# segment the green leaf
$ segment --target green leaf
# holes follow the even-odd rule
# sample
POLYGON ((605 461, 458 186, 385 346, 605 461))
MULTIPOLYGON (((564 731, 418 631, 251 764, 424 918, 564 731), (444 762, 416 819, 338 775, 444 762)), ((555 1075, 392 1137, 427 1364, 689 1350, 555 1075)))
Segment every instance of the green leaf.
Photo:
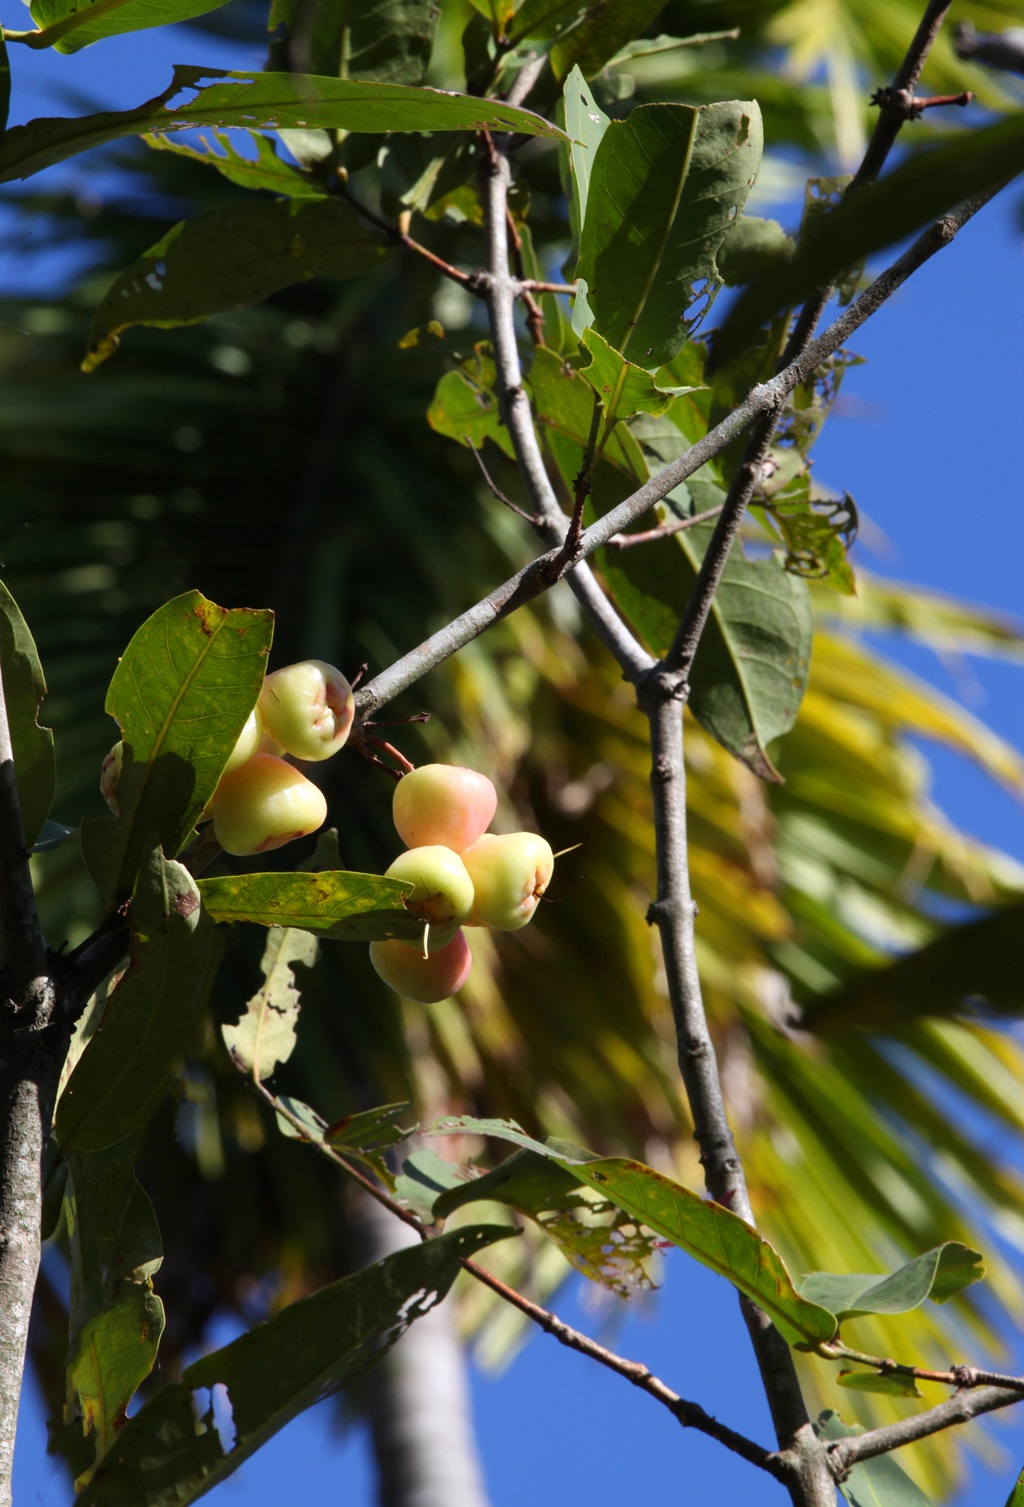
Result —
POLYGON ((120 137, 153 131, 168 132, 206 126, 280 129, 286 127, 340 129, 354 132, 421 131, 477 131, 483 129, 561 139, 564 133, 532 112, 502 103, 434 89, 352 81, 297 74, 225 72, 177 64, 170 87, 134 110, 106 112, 74 118, 40 118, 9 130, 0 141, 0 182, 25 178, 54 163, 120 137), (185 90, 194 91, 193 98, 172 109, 168 102, 185 90))
POLYGON ((579 367, 580 373, 594 390, 603 408, 605 425, 609 427, 642 412, 657 416, 664 414, 678 397, 700 389, 692 387, 661 387, 650 372, 629 362, 609 345, 595 329, 587 329, 582 336, 582 343, 590 359, 579 367))
POLYGON ((356 1155, 375 1152, 400 1143, 415 1131, 415 1118, 412 1105, 408 1100, 349 1115, 331 1125, 322 1138, 334 1149, 356 1155), (411 1118, 414 1123, 408 1128, 403 1128, 401 1122, 411 1118))
POLYGON ((744 215, 737 219, 723 241, 717 257, 718 266, 726 286, 733 287, 750 281, 756 276, 784 261, 790 261, 795 251, 795 242, 776 220, 744 215))
POLYGON ((247 189, 260 190, 302 198, 323 198, 327 196, 322 182, 279 157, 273 139, 261 133, 250 131, 244 133, 256 149, 256 157, 247 157, 238 151, 227 133, 215 129, 212 134, 216 147, 200 136, 199 147, 171 141, 166 135, 148 133, 141 138, 151 149, 170 153, 213 168, 229 181, 247 189))
POLYGON ((510 458, 514 455, 511 440, 501 415, 496 389, 496 370, 491 348, 488 342, 480 342, 474 348, 474 354, 461 363, 458 370, 447 372, 440 378, 427 414, 428 423, 437 432, 473 449, 480 449, 489 438, 510 458))
POLYGON ((367 225, 351 206, 334 200, 286 198, 242 203, 214 208, 178 224, 117 278, 96 310, 89 336, 88 353, 81 366, 90 372, 117 349, 119 332, 138 324, 168 328, 198 322, 210 315, 262 301, 280 288, 321 276, 342 279, 373 271, 389 253, 381 234, 367 225))
POLYGON ((33 46, 52 45, 58 53, 71 54, 104 38, 191 19, 219 8, 226 0, 31 0, 30 11, 33 19, 45 37, 33 38, 33 46))
POLYGON ((155 612, 134 635, 115 671, 105 702, 106 711, 118 721, 126 753, 117 789, 119 816, 87 819, 82 826, 83 855, 92 878, 105 896, 120 899, 130 891, 138 864, 155 835, 171 857, 178 852, 214 792, 224 766, 260 693, 273 632, 273 613, 248 609, 224 610, 193 590, 173 599, 155 612))
POLYGON ((38 713, 46 691, 46 684, 34 639, 15 601, 5 586, 0 582, 0 665, 13 753, 18 795, 26 846, 32 848, 43 828, 53 800, 55 785, 55 765, 53 731, 38 724, 38 713))
POLYGON ((859 972, 847 985, 804 1010, 803 1028, 822 1034, 853 1029, 872 1029, 883 1025, 890 1032, 922 1016, 946 1016, 968 1013, 979 1004, 1006 1016, 1018 1016, 1024 1006, 1024 901, 949 930, 890 965, 859 972))
POLYGON ((643 1164, 624 1158, 597 1158, 575 1147, 568 1155, 528 1137, 513 1123, 463 1117, 437 1121, 423 1135, 469 1133, 496 1136, 547 1157, 638 1221, 722 1276, 762 1307, 790 1343, 815 1345, 833 1338, 837 1323, 832 1313, 798 1293, 781 1257, 758 1232, 723 1206, 705 1199, 643 1164))
MULTIPOLYGON (((808 678, 814 621, 805 582, 784 570, 777 559, 749 562, 735 546, 729 557, 693 667, 688 707, 704 728, 764 780, 779 780, 766 750, 769 743, 793 726, 808 678)), ((602 570, 617 604, 655 655, 663 655, 672 643, 683 608, 689 598, 714 525, 703 524, 656 543, 602 553, 602 570)))
POLYGON ((184 1507, 226 1477, 287 1422, 328 1393, 360 1381, 412 1324, 444 1297, 458 1273, 460 1260, 515 1232, 504 1226, 468 1227, 396 1253, 293 1304, 226 1347, 202 1357, 186 1369, 181 1381, 164 1386, 122 1429, 98 1476, 77 1500, 79 1507, 184 1507))
POLYGON ((273 0, 267 25, 272 32, 283 25, 292 40, 293 58, 312 74, 404 85, 420 84, 429 62, 440 9, 432 0, 363 0, 359 5, 337 5, 328 0, 315 0, 311 5, 302 0, 273 0))
POLYGON ((64 1152, 98 1150, 112 1145, 147 1122, 159 1100, 175 1064, 192 1045, 220 953, 211 922, 202 910, 195 883, 181 864, 166 860, 158 848, 141 865, 132 902, 128 968, 107 999, 100 1026, 89 1040, 58 1102, 55 1132, 64 1152))
POLYGON ((295 1030, 301 1003, 295 967, 312 967, 318 954, 318 940, 307 931, 286 927, 269 930, 261 963, 265 983, 248 1002, 244 1013, 236 1024, 222 1026, 221 1031, 226 1046, 238 1065, 261 1080, 267 1078, 290 1057, 296 1042, 295 1030))
POLYGON ((289 1096, 278 1094, 274 1100, 279 1107, 276 1115, 278 1127, 281 1133, 289 1138, 308 1141, 313 1144, 322 1143, 327 1128, 326 1123, 311 1107, 300 1100, 289 1096), (295 1124, 281 1109, 286 1110, 299 1124, 295 1124))
POLYGON ((163 1304, 152 1292, 152 1278, 162 1262, 162 1247, 154 1210, 131 1167, 104 1157, 71 1156, 65 1205, 71 1257, 67 1381, 81 1416, 80 1428, 93 1436, 94 1464, 106 1454, 124 1421, 127 1404, 154 1365, 164 1324, 163 1304))
MULTIPOLYGON (((570 140, 563 150, 571 191, 569 201, 571 230, 574 244, 578 251, 586 215, 591 177, 596 152, 609 123, 609 118, 598 106, 589 87, 578 68, 574 67, 566 78, 563 94, 566 132, 570 140)), ((588 303, 586 284, 585 281, 578 283, 573 308, 574 327, 581 331, 593 322, 593 314, 588 303)))
POLYGON ((1024 120, 1017 116, 935 144, 921 147, 875 185, 846 196, 838 207, 819 220, 789 263, 762 274, 738 299, 718 335, 715 352, 719 360, 727 360, 747 347, 761 324, 779 310, 799 303, 816 288, 827 285, 853 264, 912 235, 962 201, 1010 179, 1024 169, 1024 120))
POLYGON ((871 1371, 839 1371, 836 1377, 838 1384, 848 1390, 893 1396, 920 1398, 924 1395, 912 1377, 891 1373, 881 1374, 871 1371))
POLYGON ((889 1275, 813 1273, 804 1276, 796 1285, 803 1296, 827 1308, 841 1320, 864 1314, 891 1314, 909 1312, 929 1298, 940 1305, 969 1285, 982 1280, 985 1274, 982 1255, 958 1242, 948 1242, 910 1261, 889 1275))
POLYGON ((1004 1506, 1005 1507, 1024 1507, 1024 1470, 1022 1470, 1019 1477, 1004 1506))
POLYGON ((375 875, 323 870, 319 873, 256 873, 201 879, 198 886, 206 909, 215 922, 249 921, 266 926, 294 926, 332 940, 365 941, 395 937, 411 941, 422 935, 423 923, 400 907, 404 895, 409 892, 409 884, 375 875))
POLYGON ((578 7, 578 18, 573 25, 559 27, 559 38, 551 50, 550 61, 556 79, 563 80, 575 65, 588 79, 597 73, 621 48, 648 29, 664 7, 666 0, 591 0, 588 4, 578 7))
POLYGON ((412 1210, 428 1222, 433 1218, 432 1210, 439 1195, 460 1185, 470 1176, 464 1169, 443 1159, 428 1148, 420 1148, 402 1160, 402 1173, 395 1179, 394 1188, 395 1195, 412 1210))
POLYGON ((696 108, 680 105, 648 105, 635 108, 625 121, 613 121, 605 131, 595 154, 581 242, 578 275, 585 280, 594 326, 613 348, 651 371, 673 359, 712 304, 723 282, 714 257, 758 173, 762 147, 761 118, 757 103, 736 101, 696 108))
MULTIPOLYGON (((528 385, 538 426, 569 484, 578 469, 590 436, 596 394, 576 367, 543 346, 535 351, 529 374, 528 385)), ((626 476, 629 481, 638 485, 648 479, 648 470, 639 446, 627 427, 623 426, 614 431, 604 447, 601 458, 626 476)))
MULTIPOLYGON (((854 1464, 849 1474, 839 1485, 839 1490, 851 1507, 931 1507, 929 1500, 890 1454, 854 1464)), ((859 1426, 847 1426, 838 1413, 828 1410, 820 1415, 814 1430, 826 1441, 855 1437, 865 1431, 859 1426)))

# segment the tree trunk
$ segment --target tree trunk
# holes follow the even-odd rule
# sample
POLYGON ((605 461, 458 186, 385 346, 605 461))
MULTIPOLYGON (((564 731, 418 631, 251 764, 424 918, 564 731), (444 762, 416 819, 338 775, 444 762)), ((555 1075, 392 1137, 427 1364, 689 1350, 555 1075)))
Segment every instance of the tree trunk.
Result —
MULTIPOLYGON (((489 1507, 472 1422, 464 1352, 455 1327, 453 1305, 450 1298, 414 1323, 369 1375, 359 1391, 370 1424, 378 1473, 380 1507, 489 1507)), ((364 1264, 379 1260, 417 1241, 414 1233, 367 1196, 358 1205, 360 1259, 364 1264)))

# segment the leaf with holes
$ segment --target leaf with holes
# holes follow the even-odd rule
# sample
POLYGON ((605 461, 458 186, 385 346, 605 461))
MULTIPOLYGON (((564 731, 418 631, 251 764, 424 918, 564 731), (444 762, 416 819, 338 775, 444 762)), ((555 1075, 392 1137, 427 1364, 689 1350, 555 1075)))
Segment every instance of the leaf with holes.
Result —
POLYGON ((214 792, 224 766, 260 694, 273 632, 273 613, 248 609, 225 610, 193 590, 171 600, 153 614, 134 635, 114 673, 104 707, 117 722, 126 748, 117 788, 118 816, 86 819, 82 828, 83 855, 91 876, 104 895, 121 900, 130 892, 142 855, 156 835, 166 854, 176 855, 214 792))
POLYGON ((639 366, 652 371, 672 360, 710 307, 723 282, 714 257, 759 172, 762 147, 761 118, 757 103, 737 101, 695 108, 681 105, 645 105, 634 109, 625 121, 612 121, 603 134, 594 157, 581 240, 578 276, 586 280, 593 325, 610 346, 639 366))
MULTIPOLYGON (((757 1231, 720 1204, 708 1201, 649 1167, 625 1158, 600 1158, 587 1151, 553 1140, 545 1144, 528 1137, 515 1123, 464 1117, 442 1119, 424 1130, 423 1135, 472 1133, 496 1136, 554 1161, 574 1178, 729 1281, 763 1308, 790 1343, 813 1345, 833 1339, 837 1321, 830 1311, 799 1293, 781 1257, 757 1231)), ((436 1191, 455 1184, 441 1180, 436 1191)))
POLYGON ((173 141, 165 135, 150 132, 141 138, 150 149, 169 153, 212 168, 229 181, 243 188, 302 198, 326 198, 327 194, 322 182, 278 156, 273 139, 261 133, 250 131, 244 133, 255 148, 256 157, 249 157, 238 151, 229 133, 213 129, 213 145, 200 136, 198 146, 173 141))
POLYGON ((296 1042, 295 1030, 301 1003, 295 967, 312 967, 319 949, 316 937, 303 930, 287 927, 273 929, 268 933, 261 964, 264 984, 247 1003, 245 1011, 238 1022, 221 1028, 224 1043, 238 1065, 261 1080, 267 1078, 290 1057, 296 1042))
POLYGON ((136 108, 71 118, 39 118, 8 130, 0 142, 0 182, 26 178, 54 163, 120 137, 209 126, 239 126, 246 129, 319 128, 374 133, 392 131, 478 131, 484 129, 561 139, 565 134, 533 112, 494 101, 427 88, 327 78, 299 74, 225 72, 177 64, 167 90, 136 108), (192 98, 173 108, 170 103, 185 90, 195 91, 192 98))

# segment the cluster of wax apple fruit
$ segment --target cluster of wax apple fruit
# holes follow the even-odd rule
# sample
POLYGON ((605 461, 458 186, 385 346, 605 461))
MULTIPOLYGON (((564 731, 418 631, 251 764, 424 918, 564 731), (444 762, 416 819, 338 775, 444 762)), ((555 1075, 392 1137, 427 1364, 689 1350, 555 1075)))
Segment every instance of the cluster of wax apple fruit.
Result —
MULTIPOLYGON (((343 747, 354 720, 354 699, 349 681, 334 667, 319 660, 308 660, 279 669, 266 676, 256 708, 251 713, 228 760, 204 817, 212 816, 215 838, 229 854, 244 856, 270 851, 320 828, 328 815, 325 797, 319 788, 282 755, 286 754, 303 761, 323 761, 343 747)), ((116 787, 121 771, 123 747, 119 742, 106 758, 101 773, 101 790, 116 815, 116 787)))
POLYGON ((383 981, 405 997, 421 1003, 434 1003, 453 995, 465 982, 473 960, 461 926, 481 926, 516 931, 531 919, 552 875, 554 857, 548 843, 538 835, 526 832, 498 835, 486 833, 498 805, 494 786, 487 777, 465 767, 431 764, 408 771, 395 787, 393 811, 395 826, 407 848, 386 871, 386 876, 411 883, 404 907, 423 923, 423 938, 415 942, 393 939, 371 942, 370 960, 383 981))

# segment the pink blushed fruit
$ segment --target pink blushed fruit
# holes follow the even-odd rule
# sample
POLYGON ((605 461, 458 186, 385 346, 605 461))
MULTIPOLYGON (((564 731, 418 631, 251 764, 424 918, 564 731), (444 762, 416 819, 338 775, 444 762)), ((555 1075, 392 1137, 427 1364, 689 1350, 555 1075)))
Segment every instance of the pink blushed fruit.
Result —
POLYGON ((272 755, 257 752, 245 763, 222 778, 212 801, 215 837, 226 851, 238 857, 274 850, 292 840, 316 831, 326 819, 327 805, 322 792, 297 769, 272 755))
POLYGON ((318 761, 331 757, 346 741, 354 719, 354 700, 349 682, 335 667, 318 660, 308 660, 276 670, 265 678, 259 701, 266 737, 299 760, 318 761))
POLYGON ((448 847, 441 845, 427 845, 409 849, 398 857, 387 869, 385 877, 408 882, 412 888, 405 898, 406 910, 432 927, 459 923, 468 915, 474 899, 473 886, 460 856, 448 847))
POLYGON ((370 945, 370 960, 375 970, 386 984, 407 999, 424 1004, 436 1003, 456 993, 465 983, 471 969, 472 955, 461 929, 447 945, 424 958, 417 946, 398 940, 373 941, 370 945))
POLYGON ((537 834, 524 832, 504 835, 485 834, 461 855, 474 887, 474 904, 465 924, 487 926, 501 930, 517 930, 531 919, 552 875, 554 859, 550 845, 537 834))
POLYGON ((460 853, 485 832, 496 812, 497 798, 494 786, 487 777, 466 767, 440 764, 422 765, 404 775, 395 788, 393 804, 394 823, 399 835, 409 848, 431 845, 442 845, 460 853))

